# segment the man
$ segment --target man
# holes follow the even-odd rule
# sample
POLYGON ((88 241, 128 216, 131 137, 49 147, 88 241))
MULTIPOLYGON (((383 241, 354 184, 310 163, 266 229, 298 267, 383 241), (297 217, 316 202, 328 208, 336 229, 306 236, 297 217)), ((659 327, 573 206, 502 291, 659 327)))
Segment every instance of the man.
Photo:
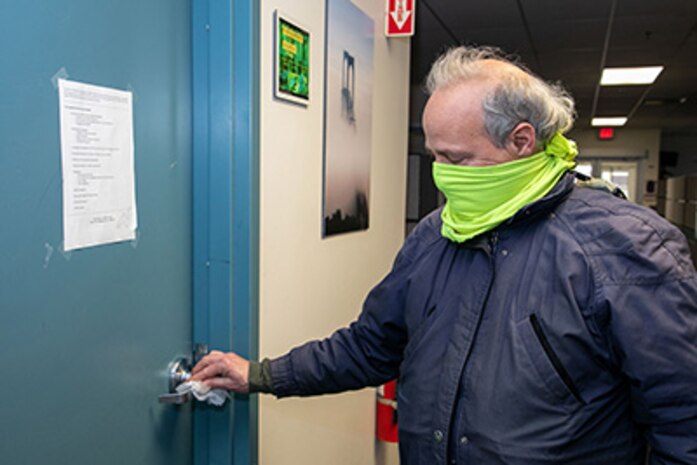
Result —
POLYGON ((279 397, 321 394, 378 385, 399 376, 399 433, 402 464, 533 464, 644 465, 647 453, 651 464, 697 464, 697 278, 681 233, 651 211, 600 191, 575 186, 573 173, 576 146, 561 135, 573 125, 573 101, 561 88, 547 84, 491 49, 459 47, 448 52, 434 64, 427 82, 431 94, 422 117, 427 146, 434 158, 433 179, 448 201, 444 207, 423 220, 408 238, 389 274, 372 290, 357 321, 325 340, 309 342, 276 359, 250 364, 234 354, 211 353, 195 367, 193 379, 238 392, 271 392, 279 397))

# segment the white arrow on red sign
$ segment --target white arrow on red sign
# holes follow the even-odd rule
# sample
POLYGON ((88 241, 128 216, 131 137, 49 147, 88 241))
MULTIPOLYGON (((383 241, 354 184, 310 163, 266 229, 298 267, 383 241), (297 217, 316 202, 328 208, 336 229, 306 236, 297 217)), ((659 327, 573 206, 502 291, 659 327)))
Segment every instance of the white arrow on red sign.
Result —
POLYGON ((414 34, 414 14, 415 0, 386 0, 386 36, 410 36, 414 34))
POLYGON ((395 0, 395 8, 390 14, 397 25, 398 29, 403 29, 404 25, 407 21, 411 15, 411 11, 406 11, 406 0, 395 0))

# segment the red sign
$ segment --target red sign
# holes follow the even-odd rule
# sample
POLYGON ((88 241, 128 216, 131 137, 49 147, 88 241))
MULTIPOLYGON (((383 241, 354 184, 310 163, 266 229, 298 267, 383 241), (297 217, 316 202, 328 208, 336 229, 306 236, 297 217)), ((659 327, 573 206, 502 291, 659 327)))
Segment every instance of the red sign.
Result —
POLYGON ((415 0, 386 0, 386 25, 385 32, 386 36, 413 36, 415 27, 415 0))
POLYGON ((598 134, 598 138, 601 140, 612 140, 614 137, 614 129, 609 127, 605 128, 600 128, 598 134))

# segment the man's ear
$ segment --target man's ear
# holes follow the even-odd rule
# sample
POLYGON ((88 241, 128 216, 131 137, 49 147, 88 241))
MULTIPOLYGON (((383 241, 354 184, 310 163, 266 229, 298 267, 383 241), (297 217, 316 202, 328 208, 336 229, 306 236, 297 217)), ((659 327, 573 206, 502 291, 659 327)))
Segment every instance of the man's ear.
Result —
POLYGON ((538 151, 536 135, 536 132, 534 128, 530 123, 524 122, 520 123, 512 130, 507 139, 507 148, 515 154, 518 158, 532 155, 538 151))

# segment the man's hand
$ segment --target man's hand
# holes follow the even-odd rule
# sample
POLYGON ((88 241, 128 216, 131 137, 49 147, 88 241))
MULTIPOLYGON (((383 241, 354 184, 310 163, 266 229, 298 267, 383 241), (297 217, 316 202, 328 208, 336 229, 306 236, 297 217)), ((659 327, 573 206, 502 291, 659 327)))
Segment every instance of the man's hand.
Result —
POLYGON ((249 393, 249 361, 233 353, 225 353, 218 351, 212 351, 200 360, 193 369, 191 381, 202 381, 212 389, 223 389, 232 391, 238 393, 249 393))

